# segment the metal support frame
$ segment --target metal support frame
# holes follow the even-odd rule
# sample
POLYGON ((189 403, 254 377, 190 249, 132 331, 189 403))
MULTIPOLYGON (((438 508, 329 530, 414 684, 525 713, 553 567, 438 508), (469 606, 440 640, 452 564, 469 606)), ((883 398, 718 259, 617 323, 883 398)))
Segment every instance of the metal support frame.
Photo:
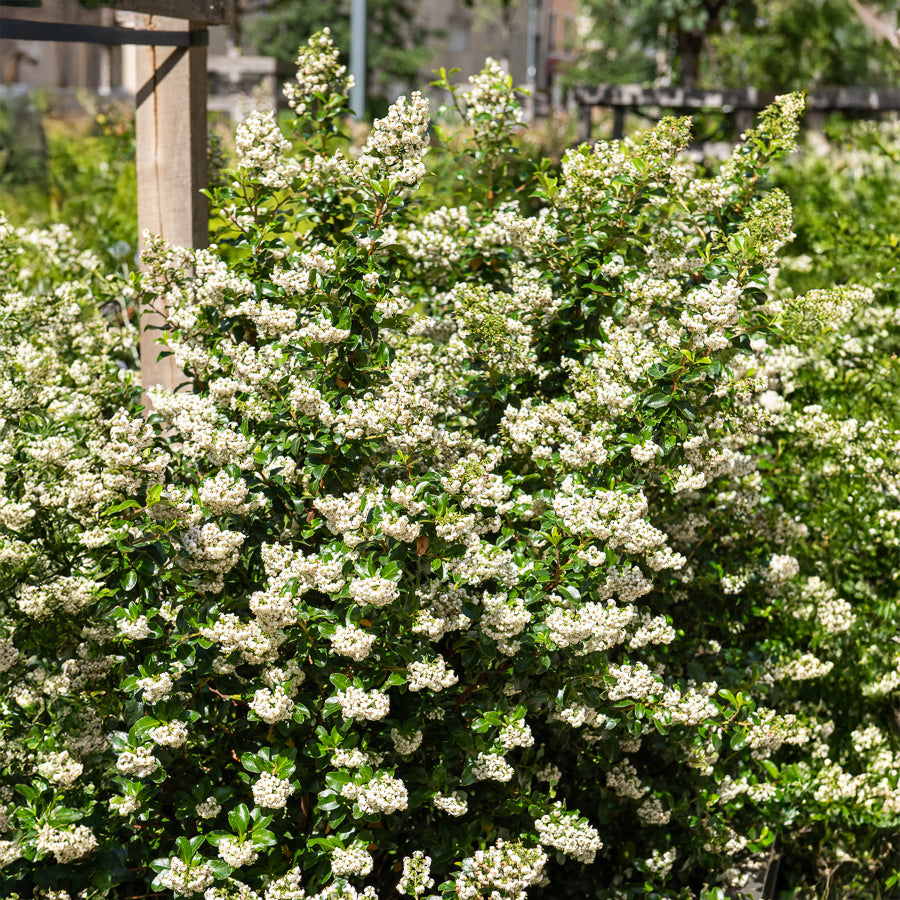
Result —
POLYGON ((208 45, 208 33, 206 29, 191 32, 142 30, 107 26, 59 23, 7 18, 0 15, 0 38, 12 40, 91 43, 111 46, 134 45, 187 47, 208 45))

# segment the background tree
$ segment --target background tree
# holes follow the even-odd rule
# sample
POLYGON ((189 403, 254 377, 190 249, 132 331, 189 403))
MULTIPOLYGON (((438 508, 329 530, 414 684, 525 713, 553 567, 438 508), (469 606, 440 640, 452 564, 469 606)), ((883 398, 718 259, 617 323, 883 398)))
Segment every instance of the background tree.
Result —
POLYGON ((890 83, 897 73, 898 55, 886 39, 891 31, 883 25, 896 15, 896 1, 862 4, 853 0, 772 0, 763 4, 753 0, 640 0, 623 4, 620 0, 585 0, 582 8, 591 25, 585 31, 581 61, 577 68, 577 80, 598 83, 658 82, 686 87, 740 87, 750 85, 765 90, 783 91, 820 85, 866 85, 890 83))
MULTIPOLYGON (((376 113, 382 112, 381 107, 392 100, 397 87, 405 91, 418 84, 422 70, 427 69, 432 56, 424 44, 427 31, 416 21, 416 0, 368 0, 368 43, 367 47, 368 95, 376 113)), ((341 51, 343 63, 348 63, 350 44, 350 0, 272 0, 262 14, 247 23, 246 37, 258 52, 292 63, 297 56, 298 47, 317 31, 329 26, 335 44, 341 51)))

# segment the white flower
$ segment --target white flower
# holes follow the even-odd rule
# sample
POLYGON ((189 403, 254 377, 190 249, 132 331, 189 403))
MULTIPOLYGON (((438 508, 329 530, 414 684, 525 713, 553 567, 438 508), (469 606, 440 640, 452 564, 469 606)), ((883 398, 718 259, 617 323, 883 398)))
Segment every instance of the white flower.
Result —
POLYGON ((116 764, 117 770, 123 775, 133 775, 140 778, 147 777, 155 772, 159 766, 159 760, 152 754, 150 748, 140 746, 131 751, 125 751, 119 755, 116 764))
POLYGON ((387 774, 380 774, 364 785, 357 785, 351 782, 344 786, 342 790, 342 795, 356 802, 362 811, 367 814, 386 813, 392 813, 407 808, 408 798, 406 787, 402 781, 387 774))
POLYGON ((376 721, 385 718, 388 714, 390 707, 390 699, 387 694, 377 690, 368 691, 354 686, 350 686, 344 690, 338 692, 337 696, 344 718, 360 720, 376 721))
POLYGON ((468 809, 467 799, 465 793, 458 791, 448 795, 436 793, 433 798, 433 803, 436 808, 455 816, 460 816, 465 814, 468 809))
POLYGON ((426 689, 437 692, 456 684, 458 679, 453 670, 448 669, 442 656, 438 655, 433 661, 414 661, 407 666, 407 681, 410 692, 426 689))
POLYGON ((143 697, 145 702, 152 703, 163 701, 169 698, 174 687, 173 681, 171 677, 166 671, 158 675, 142 678, 137 680, 137 687, 143 691, 143 697))
POLYGON ((208 819, 216 817, 221 810, 221 806, 215 798, 210 797, 198 803, 195 808, 197 815, 204 819, 208 819))
POLYGON ((506 782, 510 780, 515 772, 513 768, 501 754, 479 752, 471 767, 473 775, 479 780, 494 780, 502 782, 506 782))
POLYGON ((185 722, 175 720, 153 728, 148 731, 148 737, 155 743, 175 748, 180 747, 185 743, 188 737, 188 728, 185 722))
POLYGON ((288 799, 295 789, 288 779, 282 779, 270 773, 262 773, 252 786, 252 791, 255 802, 258 806, 275 809, 284 807, 288 799))
POLYGON ((376 639, 376 635, 351 624, 347 626, 338 626, 330 639, 334 652, 351 658, 358 662, 367 658, 376 639))
POLYGON ((260 689, 255 692, 253 700, 250 704, 250 708, 264 721, 271 724, 290 718, 293 712, 294 706, 293 700, 288 697, 283 687, 278 684, 273 690, 265 689, 260 689))
POLYGON ((577 813, 566 811, 558 801, 551 812, 546 814, 534 823, 540 837, 541 844, 558 850, 580 862, 588 864, 593 862, 597 851, 603 846, 596 829, 578 818, 577 813))
POLYGON ((430 877, 431 859, 422 852, 417 850, 409 857, 405 857, 403 861, 403 874, 397 886, 398 892, 414 897, 419 897, 430 887, 434 886, 434 879, 430 877))
POLYGON ((63 788, 67 787, 73 784, 83 772, 83 764, 70 758, 67 749, 57 754, 49 754, 41 758, 37 768, 39 774, 63 788))
POLYGON ((97 847, 97 841, 89 827, 81 825, 74 825, 57 829, 47 825, 42 825, 38 832, 35 844, 38 854, 53 853, 58 863, 63 865, 74 860, 84 857, 97 847))
POLYGON ((332 850, 331 857, 331 863, 332 873, 337 877, 347 877, 351 876, 364 877, 371 872, 373 865, 373 859, 362 843, 356 843, 345 849, 337 847, 332 850))
POLYGON ((377 607, 387 606, 399 597, 399 591, 395 583, 379 576, 375 576, 351 581, 349 588, 354 601, 360 606, 368 604, 377 607))
POLYGON ((254 863, 260 854, 255 850, 251 840, 240 840, 232 838, 225 838, 218 844, 218 856, 234 868, 254 863))

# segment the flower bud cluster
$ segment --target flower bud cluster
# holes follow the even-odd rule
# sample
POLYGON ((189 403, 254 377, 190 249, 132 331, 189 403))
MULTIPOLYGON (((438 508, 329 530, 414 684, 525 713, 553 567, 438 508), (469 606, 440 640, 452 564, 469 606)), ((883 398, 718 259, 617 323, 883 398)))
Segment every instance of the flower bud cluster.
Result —
POLYGON ((159 880, 163 887, 189 897, 195 894, 201 894, 214 883, 214 877, 212 869, 208 862, 202 862, 189 864, 177 857, 173 857, 168 860, 169 864, 168 868, 161 873, 159 880))
POLYGON ((384 718, 388 715, 390 708, 390 698, 386 693, 376 690, 367 691, 352 685, 345 689, 338 692, 337 697, 344 718, 360 720, 376 721, 384 718))
POLYGON ((71 786, 83 772, 83 763, 71 758, 67 749, 59 753, 45 755, 39 762, 36 768, 40 775, 63 788, 71 786))
POLYGON ((159 768, 159 760, 154 756, 148 747, 140 746, 131 751, 125 751, 118 756, 115 768, 123 775, 132 775, 142 778, 152 775, 159 768))
POLYGON ((295 789, 288 779, 278 777, 270 773, 262 773, 252 786, 252 791, 255 803, 259 806, 274 809, 284 808, 288 799, 293 793, 295 789))
POLYGON ((49 825, 44 825, 38 831, 35 846, 38 854, 52 853, 59 864, 63 865, 88 855, 97 847, 97 840, 90 828, 83 825, 74 825, 62 828, 54 828, 49 825))
POLYGON ((408 795, 406 787, 401 780, 385 773, 377 774, 371 781, 361 785, 350 782, 343 787, 341 792, 342 796, 355 802, 365 814, 370 815, 382 813, 389 814, 406 809, 408 804, 408 795))
POLYGON ((401 96, 391 107, 386 117, 375 121, 370 135, 354 165, 354 176, 369 181, 392 180, 408 186, 414 186, 423 179, 426 173, 423 158, 428 149, 429 103, 419 92, 414 92, 409 100, 401 96))
POLYGON ((331 857, 331 865, 332 873, 337 877, 365 877, 371 872, 373 865, 373 859, 366 849, 365 845, 361 843, 356 843, 345 849, 337 847, 332 850, 331 857))
POLYGON ((552 811, 535 821, 535 827, 542 845, 556 849, 582 863, 589 864, 593 862, 596 854, 603 846, 597 831, 584 820, 579 818, 577 814, 566 811, 562 804, 557 801, 552 811))
POLYGON ((417 850, 412 855, 403 859, 403 874, 397 886, 398 892, 413 897, 418 897, 424 894, 426 890, 434 885, 434 879, 430 877, 432 859, 421 851, 417 850))
POLYGON ((485 850, 480 850, 462 862, 461 871, 455 880, 455 890, 458 900, 480 900, 485 897, 510 898, 523 898, 527 889, 541 881, 547 857, 540 847, 529 848, 518 842, 507 842, 499 838, 495 845, 485 850))
POLYGON ((407 667, 407 682, 410 691, 428 690, 437 692, 452 686, 457 683, 458 679, 453 670, 448 669, 442 656, 438 655, 433 661, 413 661, 407 667))

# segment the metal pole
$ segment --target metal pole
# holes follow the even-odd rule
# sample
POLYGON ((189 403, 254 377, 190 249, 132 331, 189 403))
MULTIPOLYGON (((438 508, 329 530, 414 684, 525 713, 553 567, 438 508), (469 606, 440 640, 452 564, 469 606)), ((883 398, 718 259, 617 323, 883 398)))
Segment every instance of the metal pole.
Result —
POLYGON ((526 82, 528 93, 524 106, 525 119, 528 124, 533 123, 535 115, 535 101, 537 66, 537 45, 539 0, 530 0, 529 7, 526 54, 526 82))
POLYGON ((354 81, 350 96, 350 105, 357 119, 361 119, 365 117, 366 95, 366 43, 367 21, 367 0, 351 0, 351 24, 350 71, 354 81))

